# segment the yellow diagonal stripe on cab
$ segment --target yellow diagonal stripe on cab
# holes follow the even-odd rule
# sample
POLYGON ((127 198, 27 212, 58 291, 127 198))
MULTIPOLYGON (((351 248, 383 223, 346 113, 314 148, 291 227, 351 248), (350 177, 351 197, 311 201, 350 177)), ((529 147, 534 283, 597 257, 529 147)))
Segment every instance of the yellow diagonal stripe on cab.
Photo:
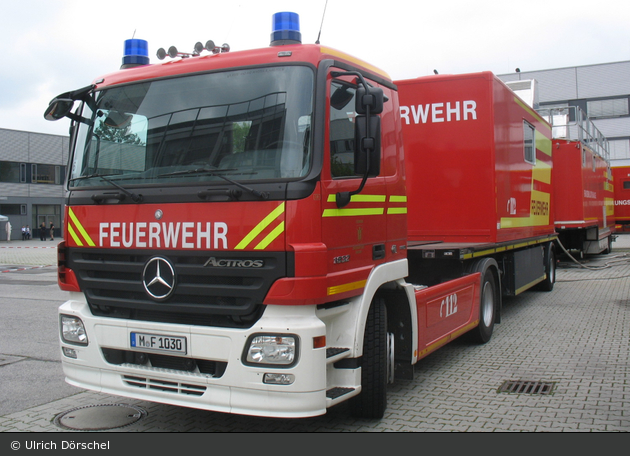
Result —
MULTIPOLYGON (((74 213, 72 208, 68 208, 69 217, 74 225, 85 241, 89 246, 95 246, 95 244, 74 213)), ((80 241, 76 232, 74 232, 74 236, 72 236, 76 243, 81 246, 84 244, 80 241)), ((72 235, 71 231, 68 232, 72 235)))
POLYGON ((254 249, 257 250, 263 250, 281 234, 284 230, 285 225, 283 220, 279 225, 260 242, 254 249))
MULTIPOLYGON (((247 234, 235 248, 235 250, 240 250, 245 248, 267 227, 279 216, 284 212, 285 208, 285 203, 283 202, 277 207, 247 234)), ((259 245, 263 244, 265 240, 263 240, 259 245)), ((282 231, 284 228, 284 224, 282 224, 282 231)), ((270 236, 273 232, 265 238, 266 239, 270 236)), ((281 233, 277 233, 275 237, 276 237, 281 233)), ((274 231, 278 229, 277 227, 274 231)))
POLYGON ((69 233, 76 244, 77 246, 81 247, 84 245, 83 243, 74 230, 71 224, 68 224, 67 228, 68 232, 69 233))

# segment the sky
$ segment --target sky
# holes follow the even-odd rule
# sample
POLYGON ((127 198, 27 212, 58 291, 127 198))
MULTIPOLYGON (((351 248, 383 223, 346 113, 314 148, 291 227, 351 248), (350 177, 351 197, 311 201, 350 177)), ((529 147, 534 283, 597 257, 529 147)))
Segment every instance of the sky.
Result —
POLYGON ((42 114, 52 98, 59 94, 89 85, 97 78, 120 69, 125 40, 133 37, 148 40, 150 63, 157 63, 156 50, 174 45, 182 52, 192 52, 195 43, 213 40, 217 45, 227 43, 235 51, 267 47, 270 41, 272 14, 282 11, 297 12, 299 16, 303 43, 315 43, 321 28, 320 43, 360 58, 384 70, 394 80, 415 78, 432 74, 435 68, 443 75, 487 71, 502 74, 514 72, 518 66, 522 72, 630 60, 630 4, 625 0, 381 0, 230 0, 165 2, 138 0, 96 2, 81 0, 23 0, 3 3, 0 30, 0 43, 4 49, 0 72, 0 128, 63 135, 68 135, 69 120, 45 121, 42 114))

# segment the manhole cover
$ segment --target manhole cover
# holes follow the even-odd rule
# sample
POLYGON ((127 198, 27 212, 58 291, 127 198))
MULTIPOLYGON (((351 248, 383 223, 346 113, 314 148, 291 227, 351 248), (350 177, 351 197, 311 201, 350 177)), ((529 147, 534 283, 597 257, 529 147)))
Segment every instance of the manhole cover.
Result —
POLYGON ((136 406, 125 404, 103 404, 99 405, 93 405, 76 408, 59 414, 55 417, 54 422, 59 427, 72 430, 78 430, 93 431, 114 429, 131 425, 147 415, 147 412, 136 406))

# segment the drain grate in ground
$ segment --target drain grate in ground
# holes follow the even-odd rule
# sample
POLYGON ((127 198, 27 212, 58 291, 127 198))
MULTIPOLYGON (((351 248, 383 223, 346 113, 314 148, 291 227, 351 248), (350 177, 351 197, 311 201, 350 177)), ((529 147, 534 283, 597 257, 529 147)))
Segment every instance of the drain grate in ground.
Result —
POLYGON ((519 381, 505 381, 496 392, 503 393, 526 394, 539 395, 547 395, 551 394, 555 386, 555 382, 527 381, 517 380, 519 381))
POLYGON ((64 429, 88 431, 108 430, 127 426, 136 422, 148 414, 141 408, 132 405, 124 404, 102 404, 100 405, 91 405, 77 408, 58 414, 53 421, 55 425, 64 429))

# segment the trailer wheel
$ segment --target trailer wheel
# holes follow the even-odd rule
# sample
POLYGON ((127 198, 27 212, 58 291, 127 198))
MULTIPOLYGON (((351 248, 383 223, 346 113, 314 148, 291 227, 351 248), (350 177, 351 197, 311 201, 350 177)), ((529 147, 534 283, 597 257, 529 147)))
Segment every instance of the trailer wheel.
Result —
POLYGON ((495 275, 489 267, 483 274, 481 288, 480 311, 480 318, 479 325, 469 333, 469 337, 472 342, 480 344, 486 343, 491 339, 495 322, 497 302, 497 291, 495 275))
POLYGON ((612 236, 609 236, 607 239, 607 248, 601 253, 604 254, 610 254, 612 251, 612 236))
POLYGON ((378 419, 383 417, 387 403, 386 390, 388 379, 388 348, 387 317, 384 299, 376 297, 372 303, 368 313, 364 337, 362 362, 361 367, 361 379, 362 389, 360 394, 350 399, 351 414, 357 418, 378 419))
POLYGON ((536 286, 536 290, 547 291, 552 291, 554 287, 556 276, 556 259, 555 250, 552 244, 549 244, 545 256, 546 261, 545 265, 546 279, 536 286))

